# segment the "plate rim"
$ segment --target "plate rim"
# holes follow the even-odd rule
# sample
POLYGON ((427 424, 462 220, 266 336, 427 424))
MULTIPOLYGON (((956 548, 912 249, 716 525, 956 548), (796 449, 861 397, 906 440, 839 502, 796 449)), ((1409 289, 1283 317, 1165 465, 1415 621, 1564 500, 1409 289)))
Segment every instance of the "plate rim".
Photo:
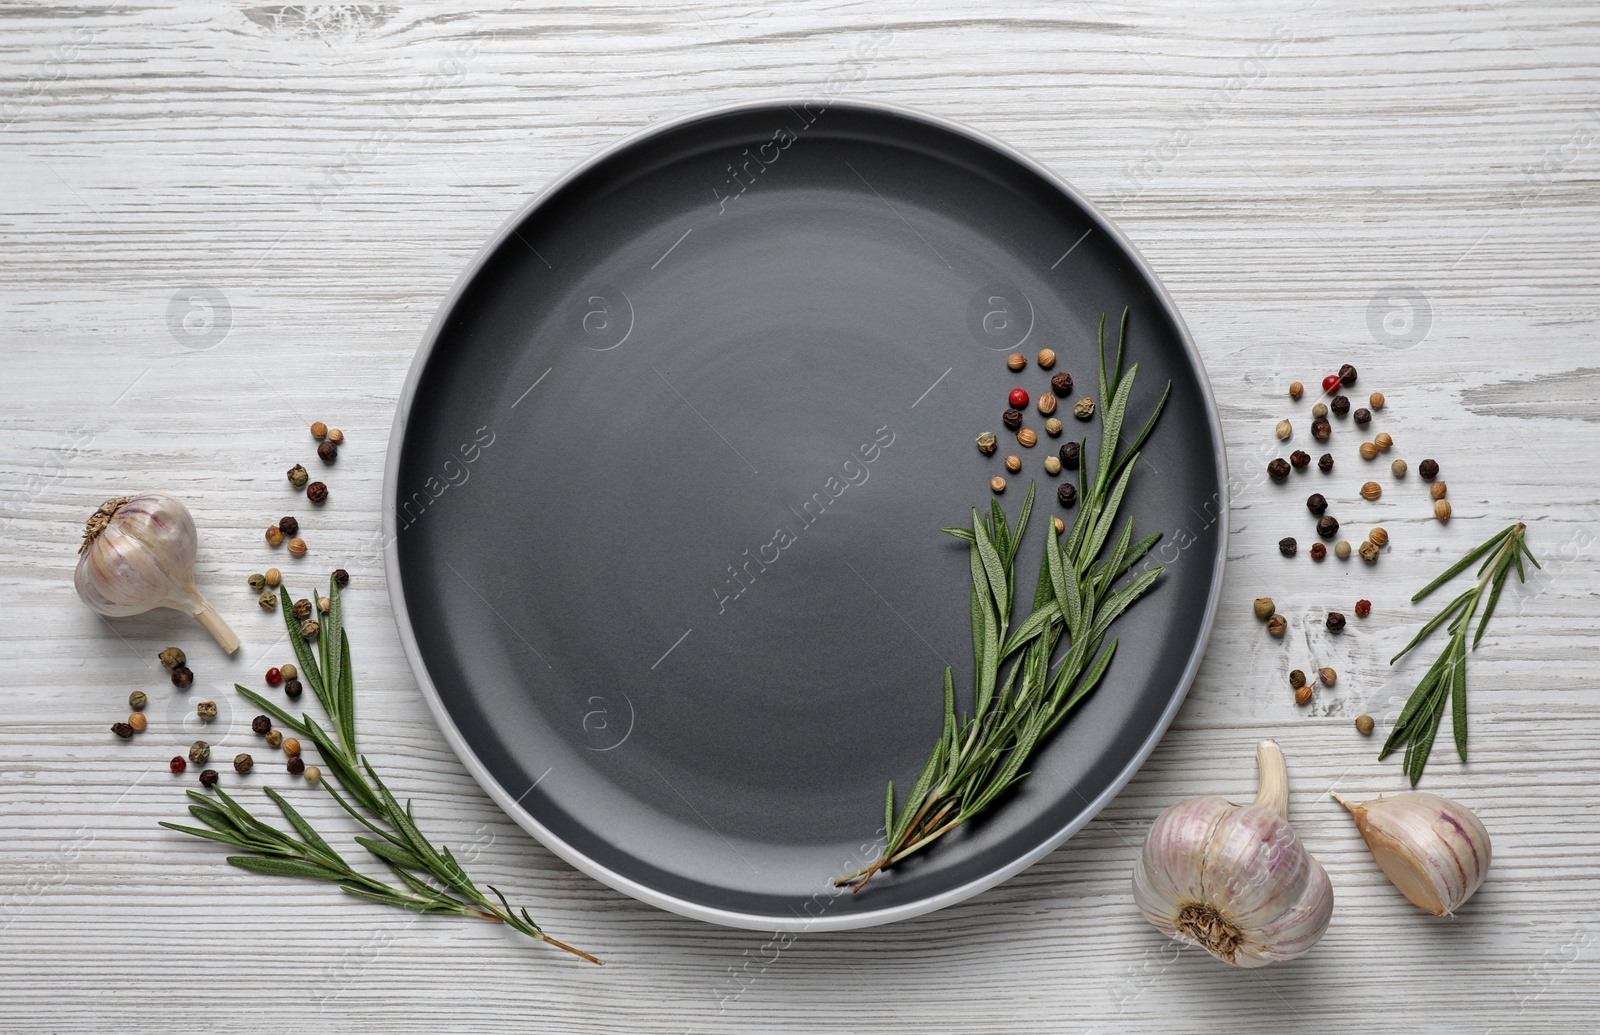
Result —
MULTIPOLYGON (((781 95, 709 106, 650 123, 588 154, 537 192, 504 222, 461 272, 437 308, 414 355, 399 396, 386 453, 381 504, 383 565, 391 608, 408 665, 439 729, 476 782, 506 815, 553 854, 586 875, 637 900, 679 915, 728 927, 760 931, 837 931, 877 926, 933 912, 975 896, 1007 880, 1052 852, 1090 821, 1132 780, 1164 737, 1193 685, 1211 638, 1226 566, 1230 510, 1227 499, 1219 500, 1217 528, 1219 543, 1200 632, 1172 697, 1136 753, 1108 785, 1079 815, 1027 852, 984 875, 926 898, 863 912, 787 918, 704 905, 646 886, 588 857, 540 823, 491 774, 453 720, 429 674, 412 627, 399 560, 396 497, 404 436, 419 382, 449 315, 488 260, 540 206, 590 169, 645 140, 712 117, 817 102, 820 98, 781 95)), ((897 103, 847 96, 826 98, 826 108, 846 108, 920 122, 973 141, 1027 168, 1079 207, 1093 223, 1128 255, 1175 327, 1184 350, 1201 375, 1199 387, 1211 435, 1218 483, 1226 496, 1229 482, 1220 415, 1202 356, 1170 294, 1148 261, 1107 215, 1052 170, 1023 151, 984 132, 942 116, 897 103)))

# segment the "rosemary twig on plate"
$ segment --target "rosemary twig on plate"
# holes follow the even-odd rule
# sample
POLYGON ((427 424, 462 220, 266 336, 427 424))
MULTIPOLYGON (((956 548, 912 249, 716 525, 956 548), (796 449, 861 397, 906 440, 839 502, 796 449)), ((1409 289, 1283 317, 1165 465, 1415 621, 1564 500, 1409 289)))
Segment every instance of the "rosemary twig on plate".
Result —
POLYGON ((1404 744, 1403 768, 1412 786, 1417 783, 1425 767, 1447 706, 1451 712, 1454 736, 1461 761, 1467 760, 1467 721, 1466 700, 1468 637, 1471 633, 1471 650, 1476 648, 1495 609, 1508 576, 1514 568, 1520 581, 1525 581, 1522 557, 1539 566, 1525 542, 1526 525, 1520 522, 1502 530, 1468 554, 1411 598, 1417 602, 1485 556, 1477 582, 1430 619, 1404 648, 1391 659, 1391 665, 1412 650, 1447 620, 1450 640, 1409 697, 1381 751, 1380 760, 1404 744), (1486 588, 1490 592, 1474 633, 1472 627, 1486 588))
POLYGON ((1065 535, 1047 534, 1031 613, 1015 630, 1010 627, 1014 590, 1013 563, 1026 528, 1035 492, 1031 484, 1013 526, 996 500, 987 519, 974 510, 971 527, 943 529, 968 543, 971 575, 970 599, 975 675, 973 712, 958 720, 951 670, 944 673, 944 729, 915 783, 897 809, 892 781, 886 791, 884 819, 888 839, 876 862, 835 881, 861 890, 875 873, 929 847, 945 834, 990 807, 1005 791, 1026 777, 1024 768, 1042 742, 1101 681, 1117 649, 1117 638, 1105 639, 1112 623, 1157 580, 1164 568, 1151 566, 1120 585, 1120 581, 1162 537, 1159 531, 1134 541, 1131 517, 1113 542, 1110 536, 1138 457, 1172 388, 1170 382, 1140 431, 1124 451, 1117 448, 1138 365, 1122 371, 1122 342, 1128 325, 1124 310, 1114 364, 1106 370, 1103 317, 1100 326, 1101 441, 1092 482, 1083 484, 1087 453, 1079 468, 1081 507, 1065 535), (1064 641, 1065 655, 1052 671, 1052 657, 1064 641))

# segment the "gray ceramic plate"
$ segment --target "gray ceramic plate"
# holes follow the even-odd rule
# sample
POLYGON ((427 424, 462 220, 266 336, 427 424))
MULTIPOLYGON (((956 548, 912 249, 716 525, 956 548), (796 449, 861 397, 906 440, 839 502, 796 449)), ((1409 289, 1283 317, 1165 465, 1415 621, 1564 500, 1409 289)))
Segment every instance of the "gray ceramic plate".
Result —
MULTIPOLYGON (((1199 665, 1222 575, 1227 504, 1220 428, 1198 355, 1172 303, 1129 242, 1060 179, 1007 146, 939 118, 878 104, 794 102, 729 107, 654 126, 585 161, 518 214, 465 271, 428 331, 400 400, 386 477, 386 570, 402 636, 419 683, 449 740, 493 799, 546 846, 594 878, 649 903, 713 922, 760 929, 853 928, 915 915, 973 896, 1045 855, 1102 808, 1148 756, 1177 709, 1199 665), (946 663, 971 687, 966 546, 938 531, 985 505, 1001 457, 980 457, 973 437, 995 430, 1014 383, 1037 393, 1048 379, 1036 366, 1012 376, 1004 355, 1052 347, 1087 395, 1096 385, 1095 325, 1131 307, 1128 358, 1141 364, 1132 412, 1146 412, 1169 377, 1174 390, 1126 506, 1142 533, 1164 529, 1167 576, 1117 625, 1123 646, 1106 680, 1040 754, 1030 779, 999 808, 854 895, 834 892, 829 879, 869 861, 886 779, 908 787, 941 727, 941 676, 946 663)), ((1035 524, 1018 557, 1019 599, 1030 600, 1044 516, 1061 513, 1042 459, 1059 441, 1042 436, 1025 467, 1003 500, 1014 513, 1028 477, 1041 483, 1035 524)))

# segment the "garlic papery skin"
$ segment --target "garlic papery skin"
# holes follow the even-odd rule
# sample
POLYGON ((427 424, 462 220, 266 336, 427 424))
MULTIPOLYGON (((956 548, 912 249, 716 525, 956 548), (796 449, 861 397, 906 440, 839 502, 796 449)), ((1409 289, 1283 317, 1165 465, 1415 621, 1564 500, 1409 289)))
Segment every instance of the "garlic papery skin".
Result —
POLYGON ((1148 922, 1173 938, 1196 943, 1221 960, 1244 969, 1304 956, 1321 939, 1331 919, 1334 893, 1325 869, 1304 849, 1288 820, 1288 785, 1285 758, 1274 740, 1258 744, 1259 792, 1253 803, 1240 806, 1217 796, 1195 797, 1171 806, 1155 820, 1135 868, 1132 882, 1135 900, 1148 922))
POLYGON ((237 649, 240 640, 194 587, 193 566, 197 549, 197 532, 192 516, 181 501, 165 493, 149 492, 130 497, 118 497, 106 501, 87 522, 74 579, 78 594, 94 611, 109 617, 133 616, 162 606, 193 615, 229 654, 237 649))
POLYGON ((1425 911, 1438 916, 1454 913, 1482 884, 1491 862, 1492 850, 1488 831, 1472 811, 1448 798, 1425 792, 1403 792, 1355 804, 1336 794, 1331 795, 1353 815, 1357 828, 1383 872, 1407 899, 1425 911))

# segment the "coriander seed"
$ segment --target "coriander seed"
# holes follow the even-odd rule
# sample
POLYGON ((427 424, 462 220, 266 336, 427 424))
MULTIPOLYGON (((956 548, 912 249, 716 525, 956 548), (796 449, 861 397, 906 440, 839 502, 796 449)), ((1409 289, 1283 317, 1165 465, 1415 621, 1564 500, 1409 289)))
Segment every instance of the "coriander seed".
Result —
POLYGON ((1073 413, 1076 418, 1083 421, 1089 420, 1093 417, 1095 410, 1095 403, 1093 399, 1089 397, 1085 397, 1074 403, 1073 413))
POLYGON ((1307 677, 1303 671, 1299 669, 1292 669, 1288 675, 1289 683, 1292 689, 1298 689, 1306 685, 1307 681, 1307 677))
POLYGON ((303 539, 296 537, 288 540, 288 551, 292 556, 299 557, 304 556, 307 551, 307 545, 303 539))
POLYGON ((247 579, 247 584, 251 590, 259 592, 266 587, 266 579, 264 575, 259 573, 253 573, 247 579))
POLYGON ((1298 400, 1302 397, 1304 390, 1303 382, 1295 381, 1289 385, 1288 391, 1291 399, 1298 400))
POLYGON ((196 703, 196 712, 201 721, 209 723, 217 718, 218 712, 218 708, 214 701, 207 700, 203 700, 196 703))
POLYGON ((1371 412, 1365 408, 1358 408, 1353 412, 1352 417, 1357 426, 1365 427, 1371 420, 1371 412))
POLYGON ((1364 736, 1370 736, 1375 728, 1375 722, 1371 715, 1363 714, 1356 718, 1355 723, 1355 727, 1360 734, 1364 736))
POLYGON ((1015 371, 1020 371, 1025 367, 1027 360, 1021 353, 1012 353, 1007 358, 1007 365, 1010 370, 1015 371))
POLYGON ((1447 494, 1447 483, 1440 481, 1436 481, 1430 485, 1429 492, 1431 498, 1435 500, 1442 500, 1447 494))
POLYGON ((281 581, 281 571, 275 567, 267 569, 264 576, 266 587, 277 588, 281 581))
POLYGON ((197 740, 191 746, 188 752, 188 758, 191 763, 202 764, 209 759, 210 751, 210 747, 205 741, 197 740))
POLYGON ((1358 618, 1366 618, 1370 613, 1373 605, 1369 599, 1363 598, 1357 601, 1355 605, 1355 613, 1358 618))
POLYGON ((1345 626, 1346 622, 1345 616, 1340 612, 1334 611, 1330 611, 1327 616, 1325 622, 1326 628, 1331 632, 1341 632, 1345 626))
POLYGON ((235 756, 233 760, 233 766, 236 772, 242 774, 248 773, 253 767, 253 760, 251 755, 247 753, 240 753, 235 756))
POLYGON ((344 568, 337 568, 332 573, 332 577, 334 581, 341 589, 347 587, 350 579, 349 573, 344 568))
POLYGON ((319 481, 315 481, 306 486, 306 495, 309 501, 319 505, 325 502, 328 497, 328 489, 326 485, 319 481))
POLYGON ((1287 621, 1282 614, 1275 614, 1267 620, 1266 627, 1270 635, 1280 638, 1284 635, 1287 629, 1287 621))
POLYGON ((986 431, 980 434, 976 439, 976 445, 981 454, 986 455, 992 455, 997 449, 997 437, 991 432, 986 431))
POLYGON ((1321 418, 1313 421, 1311 429, 1312 436, 1320 441, 1325 441, 1331 436, 1331 423, 1325 418, 1321 418))
POLYGON ((265 538, 269 546, 276 547, 280 545, 284 542, 284 534, 280 527, 276 525, 272 525, 267 528, 265 534, 265 538))
POLYGON ((1368 563, 1374 563, 1379 559, 1380 551, 1379 547, 1369 540, 1364 540, 1359 547, 1359 553, 1362 559, 1368 563))
POLYGON ((1058 487, 1057 494, 1058 501, 1062 507, 1071 508, 1077 503, 1078 491, 1076 486, 1068 481, 1058 487))
POLYGON ((321 421, 316 421, 311 424, 310 428, 311 434, 315 440, 321 441, 326 438, 327 431, 327 427, 325 423, 321 421))
POLYGON ((301 746, 298 740, 292 737, 286 737, 282 742, 282 749, 286 754, 293 755, 299 755, 301 752, 301 746))
POLYGON ((1378 447, 1372 442, 1362 442, 1359 447, 1359 453, 1362 458, 1369 461, 1374 459, 1378 454, 1378 447))
POLYGON ((1053 437, 1059 436, 1062 432, 1064 427, 1061 421, 1057 418, 1052 416, 1045 423, 1046 433, 1053 437))
POLYGON ((127 723, 132 727, 135 732, 141 732, 146 729, 148 720, 144 714, 136 711, 129 716, 127 723))
POLYGON ((1012 473, 1017 473, 1021 471, 1022 463, 1020 457, 1013 455, 1009 455, 1004 459, 1004 464, 1007 470, 1012 473))
POLYGON ((1382 488, 1380 484, 1374 481, 1369 481, 1361 485, 1360 494, 1365 500, 1372 501, 1376 500, 1382 495, 1382 488))
POLYGON ((147 696, 143 691, 135 690, 130 693, 129 698, 129 706, 135 711, 140 711, 144 709, 148 702, 147 696))
POLYGON ((1058 401, 1057 397, 1050 393, 1043 393, 1039 397, 1036 403, 1037 408, 1040 413, 1047 416, 1053 414, 1057 407, 1058 401))
POLYGON ((1321 562, 1326 558, 1327 550, 1323 543, 1313 543, 1309 549, 1309 553, 1312 560, 1316 562, 1321 562))
POLYGON ((1290 454, 1289 459, 1292 467, 1298 470, 1303 470, 1309 465, 1311 458, 1309 454, 1302 450, 1296 450, 1290 454))
POLYGON ((1060 371, 1053 375, 1050 381, 1053 393, 1060 397, 1064 397, 1071 393, 1074 383, 1070 374, 1064 371, 1060 371))
POLYGON ((320 781, 321 775, 320 769, 314 765, 309 765, 304 768, 303 775, 308 784, 316 784, 320 781))
POLYGON ((1026 448, 1030 448, 1037 444, 1037 435, 1031 428, 1022 428, 1017 433, 1016 437, 1019 444, 1026 448))
POLYGON ((1303 706, 1308 704, 1312 701, 1313 693, 1312 688, 1308 685, 1299 687, 1295 692, 1295 700, 1297 704, 1303 706))
POLYGON ((1289 420, 1285 419, 1279 421, 1276 426, 1275 433, 1280 440, 1286 440, 1292 436, 1292 425, 1289 420))
POLYGON ((169 647, 160 652, 159 658, 163 666, 169 670, 186 664, 186 654, 178 647, 169 647))
POLYGON ((1328 413, 1328 409, 1326 404, 1319 401, 1313 405, 1311 413, 1314 419, 1321 419, 1327 417, 1328 413))
POLYGON ((320 627, 316 619, 308 619, 301 623, 300 629, 302 638, 309 641, 315 638, 318 634, 320 627))
POLYGON ((1441 498, 1434 502, 1434 511, 1436 518, 1442 522, 1448 521, 1451 516, 1452 510, 1450 500, 1441 498))
POLYGON ((1050 455, 1045 457, 1043 464, 1045 471, 1050 475, 1054 476, 1059 474, 1061 470, 1061 464, 1058 456, 1050 455))
POLYGON ((264 715, 258 715, 252 719, 251 727, 252 732, 259 736, 265 736, 271 729, 270 717, 264 715))
POLYGON ((111 725, 110 730, 121 739, 129 739, 134 735, 135 731, 131 725, 125 722, 117 722, 111 725))
POLYGON ((1352 550, 1351 544, 1347 541, 1342 540, 1335 544, 1334 549, 1335 554, 1339 559, 1344 560, 1350 557, 1352 550))
POLYGON ((273 610, 277 607, 278 601, 278 596, 270 590, 263 590, 258 597, 258 605, 265 610, 273 610))
POLYGON ((340 445, 344 440, 344 435, 341 429, 330 427, 327 433, 327 440, 340 445))
POLYGON ((296 619, 303 620, 310 617, 313 607, 312 602, 306 598, 301 598, 292 604, 292 613, 296 619))
POLYGON ((998 494, 1003 493, 1006 487, 1006 483, 1004 478, 1000 476, 995 476, 991 479, 990 486, 993 493, 998 494))
POLYGON ((1049 369, 1053 367, 1056 361, 1056 353, 1052 350, 1047 348, 1041 349, 1037 355, 1037 365, 1043 369, 1049 369))
POLYGON ((193 684, 194 674, 187 666, 180 665, 171 671, 171 682, 179 689, 187 689, 193 684))
POLYGON ((1368 540, 1380 548, 1386 545, 1390 539, 1386 529, 1380 526, 1370 530, 1368 540))
POLYGON ((1081 447, 1078 441, 1070 441, 1061 446, 1058 453, 1063 468, 1071 470, 1079 467, 1081 447))
POLYGON ((219 775, 216 770, 208 768, 202 771, 199 777, 199 781, 203 787, 210 787, 218 783, 219 775))
POLYGON ((1321 684, 1328 687, 1335 685, 1337 678, 1337 673, 1332 667, 1322 667, 1318 669, 1318 678, 1321 684))
POLYGON ((1381 432, 1374 438, 1373 443, 1380 452, 1387 452, 1392 448, 1393 442, 1392 436, 1385 432, 1381 432))
POLYGON ((1325 497, 1320 493, 1313 493, 1307 498, 1306 505, 1311 514, 1320 516, 1327 510, 1327 502, 1325 497))
POLYGON ((1316 526, 1317 534, 1324 539, 1331 539, 1338 533, 1339 523, 1337 519, 1330 515, 1323 515, 1318 520, 1316 526))
POLYGON ((337 444, 329 440, 325 440, 318 446, 316 451, 319 458, 326 464, 332 464, 337 460, 338 452, 338 448, 337 444))
POLYGON ((1064 533, 1066 526, 1063 520, 1059 517, 1052 516, 1051 521, 1057 535, 1064 533))
POLYGON ((1436 478, 1439 472, 1439 466, 1436 460, 1431 459, 1424 459, 1419 465, 1419 474, 1424 480, 1431 481, 1436 478))
POLYGON ((1335 462, 1331 453, 1324 453, 1318 460, 1318 467, 1320 471, 1326 473, 1332 470, 1335 462))
POLYGON ((1277 458, 1268 463, 1267 470, 1271 478, 1275 481, 1281 482, 1287 478, 1290 472, 1290 465, 1287 460, 1281 458, 1277 458))
POLYGON ((1348 414, 1350 410, 1350 402, 1348 398, 1341 394, 1334 397, 1330 404, 1330 408, 1335 416, 1342 418, 1348 414))
POLYGON ((1003 412, 1002 419, 1003 424, 1009 429, 1014 430, 1020 428, 1022 420, 1022 414, 1020 410, 1013 407, 1007 409, 1003 412))
POLYGON ((1380 392, 1374 392, 1369 397, 1369 404, 1374 411, 1383 409, 1385 402, 1385 396, 1380 392))
POLYGON ((299 522, 294 516, 283 516, 278 523, 278 526, 285 536, 293 537, 297 535, 299 530, 299 522))
POLYGON ((287 476, 288 480, 293 487, 297 489, 305 487, 309 478, 308 472, 303 465, 297 464, 288 469, 287 476))
POLYGON ((1269 597, 1256 598, 1253 604, 1253 612, 1258 620, 1268 620, 1275 612, 1275 605, 1273 600, 1269 597))
POLYGON ((1391 472, 1397 478, 1402 478, 1406 475, 1408 468, 1407 462, 1403 459, 1396 459, 1391 464, 1391 472))
POLYGON ((281 745, 284 738, 282 732, 276 729, 270 729, 264 736, 264 740, 269 747, 273 748, 277 748, 281 745))
POLYGON ((296 775, 302 774, 306 766, 303 760, 297 755, 289 758, 286 767, 287 771, 291 774, 296 775))
POLYGON ((1278 546, 1281 554, 1285 557, 1293 557, 1296 555, 1298 546, 1297 541, 1294 537, 1285 537, 1279 541, 1278 546))

